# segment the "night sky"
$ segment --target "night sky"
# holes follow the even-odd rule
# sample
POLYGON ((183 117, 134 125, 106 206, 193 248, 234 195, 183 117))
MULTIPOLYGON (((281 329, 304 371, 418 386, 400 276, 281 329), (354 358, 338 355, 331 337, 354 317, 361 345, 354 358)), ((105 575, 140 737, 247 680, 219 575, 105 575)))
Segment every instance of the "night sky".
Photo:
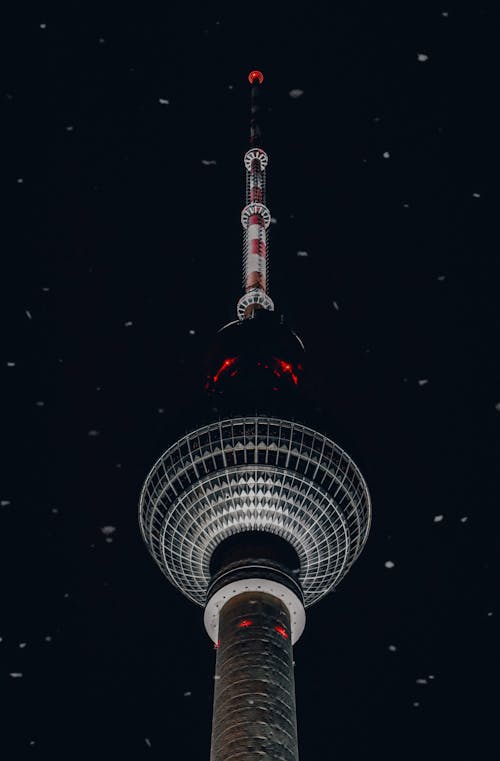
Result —
POLYGON ((323 405, 353 442, 373 500, 373 528, 362 556, 335 592, 309 610, 306 630, 295 649, 300 761, 493 759, 497 747, 495 605, 495 571, 500 409, 498 290, 498 250, 493 233, 493 168, 499 148, 493 125, 497 42, 491 6, 470 0, 457 4, 389 3, 148 4, 19 4, 2 19, 3 255, 2 413, 0 678, 3 702, 0 747, 4 759, 204 759, 209 753, 215 651, 203 628, 201 611, 170 586, 150 557, 140 537, 137 516, 139 491, 150 466, 172 440, 173 423, 203 386, 205 349, 218 328, 233 319, 241 281, 241 209, 244 203, 243 155, 248 143, 249 69, 261 68, 265 75, 264 147, 269 154, 268 204, 275 222, 270 226, 271 296, 306 345, 310 378, 323 405))

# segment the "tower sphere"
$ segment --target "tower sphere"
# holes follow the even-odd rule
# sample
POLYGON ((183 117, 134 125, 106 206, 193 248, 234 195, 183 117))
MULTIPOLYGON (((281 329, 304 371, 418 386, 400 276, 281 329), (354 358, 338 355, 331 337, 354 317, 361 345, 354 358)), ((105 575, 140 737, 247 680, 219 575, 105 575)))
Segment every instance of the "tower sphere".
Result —
POLYGON ((157 563, 170 581, 193 602, 205 606, 210 579, 210 564, 214 551, 226 538, 240 532, 260 531, 277 535, 288 542, 295 550, 300 561, 299 580, 306 606, 315 603, 336 586, 360 554, 368 535, 370 522, 370 498, 364 479, 352 459, 331 439, 295 421, 257 415, 248 417, 222 419, 189 432, 164 452, 148 474, 140 497, 140 524, 143 537, 157 563))
POLYGON ((256 80, 257 81, 261 84, 262 84, 264 80, 264 76, 262 72, 258 70, 253 70, 249 73, 248 78, 250 84, 254 84, 256 80))

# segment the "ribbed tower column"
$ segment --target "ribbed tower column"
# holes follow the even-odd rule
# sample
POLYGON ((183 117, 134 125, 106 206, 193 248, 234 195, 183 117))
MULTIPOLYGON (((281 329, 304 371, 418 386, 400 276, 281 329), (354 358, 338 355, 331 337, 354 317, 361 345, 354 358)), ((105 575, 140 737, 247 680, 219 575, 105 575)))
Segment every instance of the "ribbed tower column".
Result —
POLYGON ((244 592, 229 600, 221 609, 219 621, 219 640, 217 653, 212 735, 211 761, 298 761, 298 752, 292 646, 289 611, 280 599, 264 592, 244 592))

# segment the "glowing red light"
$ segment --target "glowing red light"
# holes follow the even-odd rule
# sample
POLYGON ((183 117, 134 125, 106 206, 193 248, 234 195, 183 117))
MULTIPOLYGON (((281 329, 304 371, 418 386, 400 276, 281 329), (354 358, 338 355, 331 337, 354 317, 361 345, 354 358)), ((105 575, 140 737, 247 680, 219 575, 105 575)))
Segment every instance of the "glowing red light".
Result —
POLYGON ((247 619, 244 619, 240 621, 238 625, 239 628, 246 628, 252 625, 253 622, 252 621, 247 619))
POLYGON ((278 360, 278 363, 280 367, 284 373, 289 373, 291 377, 294 384, 297 385, 298 383, 298 379, 297 375, 293 372, 293 368, 291 364, 286 362, 282 360, 278 360))
POLYGON ((277 631, 283 638, 287 639, 290 637, 289 636, 286 630, 283 626, 278 625, 276 626, 275 627, 275 631, 277 631))
POLYGON ((213 645, 214 649, 219 649, 220 645, 220 640, 219 640, 213 645))
POLYGON ((229 367, 234 364, 237 358, 238 357, 234 357, 230 358, 226 358, 221 365, 216 373, 213 377, 213 379, 215 383, 219 380, 220 374, 226 370, 229 367))
POLYGON ((253 70, 249 73, 248 78, 250 84, 254 84, 255 81, 258 80, 259 84, 263 84, 264 76, 262 72, 258 70, 253 70))

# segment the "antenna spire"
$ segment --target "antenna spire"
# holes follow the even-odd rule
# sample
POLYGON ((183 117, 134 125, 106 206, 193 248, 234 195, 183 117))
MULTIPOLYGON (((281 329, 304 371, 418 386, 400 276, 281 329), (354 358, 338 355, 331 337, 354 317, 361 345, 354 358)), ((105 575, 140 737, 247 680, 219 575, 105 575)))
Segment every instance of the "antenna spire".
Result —
POLYGON ((241 220, 244 231, 243 250, 243 287, 245 292, 237 303, 237 315, 240 320, 252 317, 257 309, 274 310, 274 305, 268 294, 269 272, 267 253, 268 248, 267 231, 271 221, 271 215, 266 205, 266 169, 269 158, 261 146, 261 130, 258 122, 260 90, 264 79, 262 72, 253 69, 248 76, 251 88, 250 131, 250 147, 244 157, 246 172, 246 204, 241 213, 241 220))

